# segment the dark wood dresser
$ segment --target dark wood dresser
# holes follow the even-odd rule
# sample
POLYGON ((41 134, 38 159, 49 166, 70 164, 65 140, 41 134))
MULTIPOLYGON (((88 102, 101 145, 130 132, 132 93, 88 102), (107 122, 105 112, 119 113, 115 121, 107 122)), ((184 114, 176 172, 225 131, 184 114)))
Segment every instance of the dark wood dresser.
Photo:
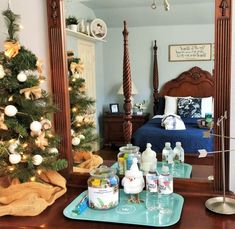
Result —
MULTIPOLYGON (((104 145, 106 145, 112 146, 110 145, 120 146, 124 145, 123 128, 123 114, 121 113, 117 114, 107 113, 103 115, 104 135, 104 145)), ((133 133, 146 122, 149 120, 149 113, 144 113, 143 115, 139 115, 133 114, 132 117, 132 133, 133 133)))

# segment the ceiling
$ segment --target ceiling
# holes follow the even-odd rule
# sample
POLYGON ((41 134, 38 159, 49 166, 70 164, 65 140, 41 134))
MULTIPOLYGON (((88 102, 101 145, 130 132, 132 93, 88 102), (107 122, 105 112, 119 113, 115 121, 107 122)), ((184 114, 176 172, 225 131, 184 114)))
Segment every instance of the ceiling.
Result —
POLYGON ((67 2, 71 1, 77 1, 81 3, 87 7, 93 10, 97 18, 101 18, 107 23, 108 27, 120 27, 125 19, 128 23, 128 26, 134 27, 145 26, 178 25, 201 24, 214 24, 214 4, 215 0, 167 0, 170 4, 170 11, 164 11, 163 0, 156 0, 157 9, 153 10, 151 7, 153 0, 67 0, 67 2))

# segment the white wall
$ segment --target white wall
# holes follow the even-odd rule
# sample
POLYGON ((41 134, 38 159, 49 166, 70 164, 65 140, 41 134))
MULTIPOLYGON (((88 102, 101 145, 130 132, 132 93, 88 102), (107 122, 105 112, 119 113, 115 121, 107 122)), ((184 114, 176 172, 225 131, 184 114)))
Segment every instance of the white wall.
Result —
MULTIPOLYGON (((232 41, 232 59, 231 64, 232 62, 231 77, 231 103, 230 112, 231 110, 230 117, 230 135, 234 137, 235 137, 235 103, 234 105, 235 97, 235 31, 234 26, 235 22, 235 18, 233 19, 232 41)), ((230 190, 234 192, 235 192, 235 178, 234 180, 235 172, 235 153, 233 150, 230 154, 230 190)), ((235 149, 235 141, 233 140, 231 140, 230 148, 233 149, 235 149)), ((232 4, 232 15, 235 15, 235 4, 232 4)))
MULTIPOLYGON (((47 13, 46 6, 46 0, 35 0, 31 1, 27 0, 11 0, 11 8, 14 13, 21 15, 21 24, 24 28, 20 31, 19 38, 20 44, 25 46, 25 47, 33 52, 39 59, 43 61, 44 66, 43 67, 43 74, 47 77, 47 81, 41 85, 43 89, 50 90, 49 86, 50 84, 50 71, 49 54, 48 50, 49 48, 48 39, 47 16, 46 11, 47 13)), ((2 14, 0 16, 0 50, 3 50, 3 44, 6 38, 7 30, 2 14)), ((0 0, 0 6, 1 12, 7 8, 8 2, 7 0, 0 0)))
MULTIPOLYGON (((157 56, 158 60, 159 80, 160 87, 167 81, 177 76, 184 71, 194 66, 198 66, 212 73, 212 69, 214 68, 214 61, 195 61, 173 62, 168 62, 168 46, 171 44, 177 44, 214 43, 214 25, 181 25, 179 26, 132 27, 128 27, 129 35, 129 53, 130 59, 132 80, 136 86, 139 93, 133 97, 136 102, 140 102, 144 99, 151 100, 153 91, 152 86, 152 74, 153 52, 152 45, 154 40, 157 39, 158 52, 157 56)), ((122 82, 123 48, 123 38, 122 33, 123 27, 120 28, 109 28, 108 30, 107 43, 104 44, 104 65, 105 101, 104 105, 108 110, 108 104, 110 103, 117 102, 123 105, 123 97, 116 94, 122 82)), ((149 101, 149 111, 152 111, 152 101, 149 101)))

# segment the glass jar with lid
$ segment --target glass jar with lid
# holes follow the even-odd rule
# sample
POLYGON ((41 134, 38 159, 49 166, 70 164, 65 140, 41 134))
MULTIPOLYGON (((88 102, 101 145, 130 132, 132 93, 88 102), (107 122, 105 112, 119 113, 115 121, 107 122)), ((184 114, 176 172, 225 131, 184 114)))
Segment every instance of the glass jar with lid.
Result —
POLYGON ((95 209, 109 209, 117 206, 119 201, 119 179, 117 175, 116 174, 116 169, 105 166, 101 166, 101 167, 95 169, 90 172, 90 177, 88 180, 88 191, 89 207, 95 209))
POLYGON ((119 148, 119 152, 117 156, 118 166, 118 172, 120 175, 124 175, 126 170, 129 170, 132 164, 133 158, 137 158, 138 162, 138 166, 140 167, 141 155, 139 151, 140 148, 138 146, 134 146, 131 144, 126 144, 128 145, 119 148))

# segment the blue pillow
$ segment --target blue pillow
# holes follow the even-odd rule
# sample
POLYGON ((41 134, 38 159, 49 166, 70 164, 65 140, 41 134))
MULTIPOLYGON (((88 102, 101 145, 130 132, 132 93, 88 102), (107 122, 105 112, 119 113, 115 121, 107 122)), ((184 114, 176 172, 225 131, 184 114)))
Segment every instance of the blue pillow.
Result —
POLYGON ((182 118, 200 118, 201 116, 201 98, 178 98, 177 101, 177 114, 182 118))

